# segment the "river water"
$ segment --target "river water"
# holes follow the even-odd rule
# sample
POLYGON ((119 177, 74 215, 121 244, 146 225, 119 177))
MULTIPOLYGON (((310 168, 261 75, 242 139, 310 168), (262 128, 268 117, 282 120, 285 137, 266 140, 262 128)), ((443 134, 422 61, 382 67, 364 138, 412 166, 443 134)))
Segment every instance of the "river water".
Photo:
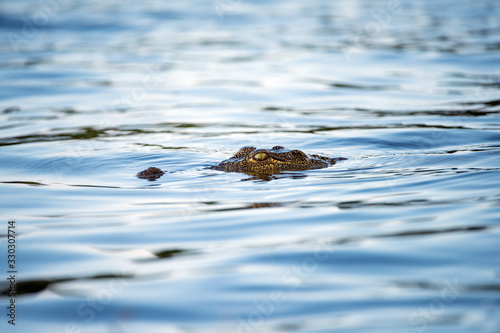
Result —
POLYGON ((303 1, 257 0, 127 1, 19 0, 0 2, 0 159, 1 331, 54 333, 199 332, 489 332, 500 332, 500 7, 496 0, 381 0, 303 1), (326 169, 282 173, 268 179, 204 169, 231 156, 242 146, 265 148, 280 145, 313 154, 348 158, 326 169), (136 178, 135 174, 153 165, 167 172, 155 182, 136 178), (8 245, 15 245, 15 262, 8 266, 8 245))

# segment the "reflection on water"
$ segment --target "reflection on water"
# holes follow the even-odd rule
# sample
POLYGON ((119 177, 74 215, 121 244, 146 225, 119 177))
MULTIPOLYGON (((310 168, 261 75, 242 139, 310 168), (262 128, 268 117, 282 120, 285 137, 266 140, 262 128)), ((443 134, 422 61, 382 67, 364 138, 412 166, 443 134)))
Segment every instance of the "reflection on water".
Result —
MULTIPOLYGON (((499 164, 500 134, 500 8, 494 0, 426 1, 223 1, 86 1, 21 1, 0 3, 0 221, 0 243, 8 244, 7 221, 16 220, 17 310, 16 328, 1 319, 0 331, 75 332, 385 332, 499 332, 500 326, 498 227, 500 219, 499 164), (328 168, 257 175, 205 169, 228 158, 242 146, 271 147, 281 145, 308 153, 348 159, 328 168), (152 165, 166 172, 152 183, 134 176, 152 165)), ((0 282, 0 304, 10 304, 10 283, 0 282)))

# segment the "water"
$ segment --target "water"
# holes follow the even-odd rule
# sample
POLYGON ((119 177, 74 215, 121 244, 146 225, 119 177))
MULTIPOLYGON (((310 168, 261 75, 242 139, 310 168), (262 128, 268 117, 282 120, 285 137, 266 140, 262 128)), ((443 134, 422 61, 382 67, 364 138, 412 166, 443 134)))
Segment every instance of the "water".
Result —
POLYGON ((34 1, 20 0, 0 3, 0 202, 2 267, 1 332, 363 332, 500 332, 500 261, 499 251, 500 193, 499 160, 500 138, 500 8, 494 0, 466 1, 236 1, 34 1), (203 168, 227 158, 245 144, 265 148, 277 145, 347 160, 326 169, 284 173, 269 180, 203 168), (16 221, 16 297, 9 296, 7 245, 8 221, 16 221), (161 167, 167 174, 155 181, 140 180, 133 175, 150 166, 161 167), (6 316, 11 298, 16 302, 15 328, 6 316))

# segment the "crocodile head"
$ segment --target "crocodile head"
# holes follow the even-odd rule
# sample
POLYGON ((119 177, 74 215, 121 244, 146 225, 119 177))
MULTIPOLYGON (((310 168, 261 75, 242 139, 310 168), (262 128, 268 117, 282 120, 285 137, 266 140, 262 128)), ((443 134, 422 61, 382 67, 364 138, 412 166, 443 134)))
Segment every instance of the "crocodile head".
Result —
POLYGON ((242 147, 235 155, 228 159, 223 161, 217 165, 208 168, 212 169, 231 172, 241 172, 259 174, 269 174, 278 173, 282 171, 295 171, 325 168, 334 164, 339 160, 343 160, 345 158, 330 158, 317 155, 308 155, 299 150, 290 150, 280 146, 275 146, 270 149, 257 149, 254 147, 242 147))

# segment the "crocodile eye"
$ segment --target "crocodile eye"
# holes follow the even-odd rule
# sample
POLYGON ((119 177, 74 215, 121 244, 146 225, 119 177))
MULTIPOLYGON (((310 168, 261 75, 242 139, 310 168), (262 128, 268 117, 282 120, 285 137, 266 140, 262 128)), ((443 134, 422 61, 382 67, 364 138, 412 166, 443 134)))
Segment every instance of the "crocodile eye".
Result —
POLYGON ((256 154, 255 154, 253 158, 258 161, 263 161, 267 159, 268 158, 268 154, 264 152, 260 152, 256 154))

